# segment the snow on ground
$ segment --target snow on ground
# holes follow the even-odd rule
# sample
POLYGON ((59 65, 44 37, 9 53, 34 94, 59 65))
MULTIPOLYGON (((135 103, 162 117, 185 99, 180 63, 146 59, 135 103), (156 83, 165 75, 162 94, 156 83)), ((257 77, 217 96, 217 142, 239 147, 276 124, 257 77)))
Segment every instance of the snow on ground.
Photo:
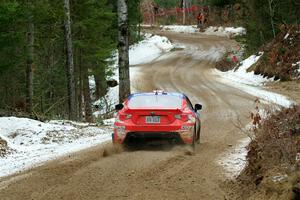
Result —
MULTIPOLYGON (((137 80, 135 79, 139 72, 138 68, 133 65, 139 65, 151 62, 160 57, 164 52, 168 52, 175 48, 184 48, 184 46, 176 46, 171 43, 169 39, 163 36, 154 35, 146 33, 143 40, 136 44, 130 46, 129 57, 131 67, 130 68, 130 78, 132 83, 137 80)), ((119 87, 117 85, 116 87, 110 88, 106 96, 95 102, 94 101, 94 105, 98 105, 102 106, 99 111, 94 112, 94 116, 99 116, 111 111, 115 108, 114 107, 118 102, 119 87)), ((114 74, 111 78, 119 81, 118 72, 118 53, 116 52, 112 59, 113 63, 111 67, 113 70, 114 74)), ((135 84, 131 84, 132 87, 131 90, 134 93, 137 89, 132 86, 135 84)))
MULTIPOLYGON (((232 27, 218 27, 210 26, 204 30, 203 34, 209 35, 213 35, 225 37, 233 37, 243 35, 247 34, 246 33, 246 29, 242 27, 236 27, 238 28, 232 27)), ((198 29, 196 25, 190 25, 186 26, 180 25, 170 25, 166 26, 160 26, 161 29, 165 31, 168 31, 180 33, 199 33, 199 27, 198 29)))
POLYGON ((40 164, 43 162, 57 158, 61 156, 93 146, 104 142, 110 140, 112 131, 110 127, 104 126, 100 128, 90 124, 65 121, 51 121, 47 123, 42 122, 25 118, 7 117, 0 117, 0 138, 4 139, 12 150, 6 157, 0 157, 0 177, 6 176, 29 168, 40 164))
POLYGON ((196 25, 185 26, 181 25, 169 25, 165 26, 160 26, 161 29, 165 31, 168 31, 180 33, 194 33, 199 32, 199 30, 196 25))
POLYGON ((131 46, 130 47, 129 55, 130 65, 135 65, 148 63, 154 60, 160 56, 163 52, 167 52, 173 49, 174 45, 168 40, 168 38, 161 36, 149 34, 148 33, 144 35, 145 39, 136 44, 131 46))
POLYGON ((246 148, 250 142, 250 138, 246 138, 244 139, 239 141, 239 143, 235 146, 223 154, 217 159, 217 163, 222 166, 223 166, 226 172, 225 171, 225 176, 230 179, 236 178, 241 172, 245 167, 247 163, 246 157, 248 152, 247 148, 246 148))
POLYGON ((231 70, 226 72, 222 72, 216 69, 213 69, 214 73, 218 75, 221 79, 221 81, 227 84, 242 90, 247 93, 251 95, 255 96, 267 102, 279 105, 285 107, 289 107, 295 103, 286 97, 286 96, 265 90, 258 86, 263 86, 267 82, 274 81, 274 78, 268 79, 260 75, 255 75, 253 71, 251 72, 247 72, 247 69, 257 62, 263 53, 259 53, 259 55, 253 55, 241 62, 239 68, 231 70))
POLYGON ((208 49, 204 49, 197 47, 189 46, 191 47, 186 47, 185 53, 193 57, 193 59, 201 61, 202 60, 214 61, 218 61, 223 56, 226 51, 226 49, 224 48, 216 47, 212 46, 212 47, 208 49))
MULTIPOLYGON (((212 71, 220 77, 221 81, 229 85, 237 88, 249 94, 259 98, 265 103, 270 103, 281 106, 285 107, 289 107, 295 103, 290 100, 285 96, 276 93, 270 92, 261 87, 267 82, 274 81, 274 79, 268 79, 260 75, 255 75, 253 71, 251 72, 246 72, 250 67, 258 61, 263 54, 261 51, 258 55, 253 55, 241 62, 239 66, 232 70, 226 72, 222 72, 216 69, 212 71)), ((250 138, 247 138, 240 141, 235 147, 231 149, 227 152, 222 155, 217 159, 217 163, 224 167, 226 172, 225 174, 227 178, 232 179, 238 176, 242 170, 243 170, 247 163, 246 157, 248 152, 246 148, 250 142, 250 138)), ((264 110, 260 110, 260 115, 263 119, 267 116, 264 110)))
POLYGON ((298 70, 297 68, 296 70, 298 73, 300 77, 300 61, 297 62, 292 64, 292 67, 298 66, 298 70))
POLYGON ((270 81, 274 81, 274 79, 270 79, 266 78, 261 75, 255 75, 253 71, 249 72, 247 72, 247 69, 257 62, 263 54, 262 52, 258 54, 260 55, 253 55, 241 62, 239 67, 236 68, 232 70, 225 72, 222 73, 223 77, 238 83, 250 85, 259 86, 263 85, 266 82, 270 81))
MULTIPOLYGON (((216 162, 220 165, 225 169, 225 176, 229 179, 233 179, 237 177, 247 165, 247 160, 246 158, 248 153, 248 149, 247 148, 252 138, 253 140, 255 136, 253 130, 258 128, 257 125, 254 125, 252 121, 243 128, 243 132, 247 134, 248 137, 240 140, 238 142, 235 146, 231 147, 230 149, 223 153, 217 158, 216 162)), ((256 105, 260 107, 256 111, 256 109, 252 111, 255 115, 256 112, 260 116, 262 120, 266 119, 269 115, 271 110, 267 110, 259 106, 260 103, 256 105)))
POLYGON ((227 37, 233 37, 243 35, 247 34, 246 33, 246 29, 242 27, 236 27, 238 28, 230 27, 224 27, 226 28, 219 26, 221 27, 215 27, 211 26, 207 28, 206 28, 204 32, 204 34, 209 35, 213 35, 227 37))

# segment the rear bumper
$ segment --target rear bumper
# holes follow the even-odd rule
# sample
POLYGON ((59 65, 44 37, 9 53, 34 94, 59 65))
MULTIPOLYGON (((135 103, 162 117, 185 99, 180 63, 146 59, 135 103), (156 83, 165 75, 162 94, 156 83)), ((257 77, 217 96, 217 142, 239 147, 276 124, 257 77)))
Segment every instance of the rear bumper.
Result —
POLYGON ((156 126, 158 127, 148 126, 150 127, 144 126, 139 127, 129 126, 130 127, 119 125, 115 125, 113 137, 113 142, 116 143, 121 144, 125 143, 130 142, 131 139, 136 139, 140 141, 148 141, 153 139, 154 140, 171 140, 175 141, 175 139, 178 143, 191 144, 192 144, 194 135, 194 124, 186 124, 182 126, 156 126), (148 131, 151 130, 153 131, 148 131))

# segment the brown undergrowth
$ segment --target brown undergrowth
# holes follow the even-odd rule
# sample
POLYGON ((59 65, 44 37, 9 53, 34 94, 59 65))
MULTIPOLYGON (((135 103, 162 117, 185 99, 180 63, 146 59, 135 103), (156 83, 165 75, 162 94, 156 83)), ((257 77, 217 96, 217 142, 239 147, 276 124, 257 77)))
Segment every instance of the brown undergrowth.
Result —
POLYGON ((281 28, 281 32, 270 42, 261 47, 261 51, 265 52, 260 60, 247 71, 254 71, 255 74, 261 74, 270 78, 275 76, 275 79, 280 79, 281 81, 285 81, 299 79, 300 75, 298 70, 300 67, 299 60, 300 62, 300 32, 298 26, 292 26, 294 25, 286 26, 283 25, 281 28))
POLYGON ((254 131, 254 138, 248 146, 249 151, 247 157, 248 164, 242 173, 241 173, 233 187, 236 191, 232 193, 239 194, 234 198, 239 199, 294 199, 292 200, 300 199, 300 106, 294 106, 294 107, 275 112, 262 121, 261 127, 254 131))

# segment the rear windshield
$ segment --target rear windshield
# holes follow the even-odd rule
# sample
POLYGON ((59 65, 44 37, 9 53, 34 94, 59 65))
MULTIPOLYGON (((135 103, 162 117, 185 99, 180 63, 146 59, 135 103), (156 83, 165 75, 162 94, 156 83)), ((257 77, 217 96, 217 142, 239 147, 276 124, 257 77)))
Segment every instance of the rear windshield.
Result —
POLYGON ((150 108, 181 108, 182 106, 182 97, 178 95, 135 95, 137 96, 132 96, 129 101, 128 106, 130 108, 139 108, 143 107, 150 108))

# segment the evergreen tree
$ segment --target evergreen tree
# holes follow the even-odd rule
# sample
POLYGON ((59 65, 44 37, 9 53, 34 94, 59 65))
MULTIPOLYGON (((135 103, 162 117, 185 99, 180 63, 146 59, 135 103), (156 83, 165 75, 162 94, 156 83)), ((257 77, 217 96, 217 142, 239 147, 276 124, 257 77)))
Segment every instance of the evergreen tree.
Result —
MULTIPOLYGON (((111 57, 112 53, 117 47, 117 33, 118 29, 117 16, 117 1, 102 0, 104 1, 92 0, 84 1, 70 0, 70 24, 72 41, 66 46, 65 39, 65 1, 59 0, 43 0, 31 1, 30 5, 25 0, 16 0, 12 1, 0 0, 0 91, 2 95, 0 99, 0 109, 8 112, 23 112, 34 113, 37 118, 43 116, 65 118, 69 116, 68 99, 73 101, 73 108, 72 119, 78 118, 83 119, 83 109, 85 113, 85 120, 92 121, 91 101, 105 95, 107 91, 106 79, 111 73, 107 59, 111 57), (72 98, 68 98, 68 77, 66 71, 66 62, 67 58, 66 51, 67 46, 73 47, 74 71, 68 74, 74 74, 74 88, 72 98), (95 91, 89 89, 89 82, 93 76, 96 81, 95 91)), ((140 22, 139 7, 139 0, 129 2, 130 13, 129 18, 131 38, 134 43, 138 38, 138 29, 136 25, 140 22)))

